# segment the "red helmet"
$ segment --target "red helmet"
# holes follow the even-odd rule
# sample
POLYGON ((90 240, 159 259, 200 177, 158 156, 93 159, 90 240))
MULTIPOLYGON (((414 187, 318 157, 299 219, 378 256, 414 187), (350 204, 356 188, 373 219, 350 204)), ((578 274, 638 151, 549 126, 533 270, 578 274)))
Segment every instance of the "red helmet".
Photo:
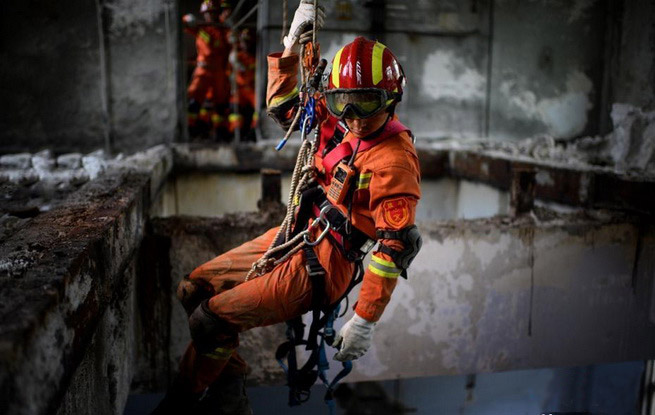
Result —
POLYGON ((334 57, 325 94, 328 110, 336 117, 343 118, 349 107, 351 110, 349 118, 367 118, 400 101, 402 96, 405 79, 404 73, 396 57, 386 46, 379 42, 357 37, 354 41, 341 48, 334 57))

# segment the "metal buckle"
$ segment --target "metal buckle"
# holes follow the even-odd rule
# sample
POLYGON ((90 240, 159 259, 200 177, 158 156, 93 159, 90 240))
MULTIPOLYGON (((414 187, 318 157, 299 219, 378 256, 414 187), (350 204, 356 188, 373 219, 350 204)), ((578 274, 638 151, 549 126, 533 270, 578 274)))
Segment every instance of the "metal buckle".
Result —
POLYGON ((316 269, 312 269, 311 265, 308 262, 305 266, 307 272, 309 276, 320 276, 325 275, 325 272, 322 266, 319 265, 316 269))
POLYGON ((361 251, 364 256, 370 252, 375 245, 376 243, 376 241, 372 239, 368 239, 360 248, 359 250, 361 251))
POLYGON ((311 229, 314 229, 318 227, 318 225, 322 223, 325 227, 317 239, 313 242, 309 239, 307 234, 303 235, 303 240, 307 245, 312 247, 318 245, 327 235, 331 229, 331 225, 325 215, 328 211, 332 209, 336 209, 336 207, 332 205, 325 205, 321 210, 318 217, 314 220, 310 226, 311 229))

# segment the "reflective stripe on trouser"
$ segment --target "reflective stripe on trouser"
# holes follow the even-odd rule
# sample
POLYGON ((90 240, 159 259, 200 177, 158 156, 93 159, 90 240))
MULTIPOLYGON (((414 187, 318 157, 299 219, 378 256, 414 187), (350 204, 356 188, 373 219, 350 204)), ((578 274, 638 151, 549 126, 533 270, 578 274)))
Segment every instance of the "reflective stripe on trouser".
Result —
MULTIPOLYGON (((274 228, 259 237, 227 252, 196 268, 188 277, 193 280, 202 280, 212 285, 215 295, 209 300, 209 309, 240 332, 251 328, 283 322, 309 311, 311 304, 311 284, 305 268, 304 253, 299 251, 288 260, 262 276, 244 282, 245 277, 253 263, 267 250, 278 229, 274 228)), ((321 264, 326 268, 326 292, 330 302, 336 301, 347 288, 352 272, 352 266, 326 238, 315 248, 321 264)), ((180 373, 194 384, 194 390, 200 391, 217 379, 228 359, 217 359, 213 357, 196 355, 194 347, 188 347, 180 366, 180 373)), ((226 343, 217 346, 229 349, 232 345, 230 337, 226 336, 226 343)))

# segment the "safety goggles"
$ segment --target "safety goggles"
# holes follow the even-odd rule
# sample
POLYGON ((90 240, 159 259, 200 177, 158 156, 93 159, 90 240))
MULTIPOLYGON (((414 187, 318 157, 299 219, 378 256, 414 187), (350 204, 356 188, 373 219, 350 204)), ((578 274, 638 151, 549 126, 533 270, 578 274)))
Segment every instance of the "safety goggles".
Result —
POLYGON ((325 96, 327 108, 330 114, 338 118, 363 119, 371 117, 377 114, 385 108, 392 104, 399 94, 390 93, 385 90, 373 88, 367 88, 363 89, 334 89, 325 92, 325 96))

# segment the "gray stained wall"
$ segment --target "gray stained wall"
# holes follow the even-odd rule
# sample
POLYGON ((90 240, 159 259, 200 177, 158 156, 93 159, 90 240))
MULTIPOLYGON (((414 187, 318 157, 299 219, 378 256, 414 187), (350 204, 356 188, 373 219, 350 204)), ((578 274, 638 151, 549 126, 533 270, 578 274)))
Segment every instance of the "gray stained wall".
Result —
MULTIPOLYGON (((542 134, 564 139, 608 132, 611 128, 609 117, 612 104, 618 102, 643 107, 655 104, 655 47, 654 36, 655 6, 649 1, 624 2, 611 0, 541 1, 498 0, 454 2, 445 0, 409 2, 389 0, 373 2, 344 1, 324 4, 328 15, 326 26, 319 34, 323 57, 331 60, 338 48, 360 35, 381 40, 397 55, 407 74, 409 83, 398 113, 419 138, 472 138, 487 137, 498 140, 512 140, 542 134)), ((260 16, 263 44, 260 59, 268 52, 282 50, 279 40, 282 18, 282 1, 267 2, 260 16)), ((276 137, 280 134, 272 123, 264 122, 265 135, 276 137)), ((289 2, 290 20, 295 2, 289 2)), ((261 80, 259 88, 265 88, 265 80, 261 80)))
MULTIPOLYGON (((634 223, 630 218, 605 212, 559 215, 539 209, 534 216, 514 219, 504 216, 489 219, 419 222, 424 242, 421 252, 411 267, 409 279, 399 281, 391 301, 377 326, 371 350, 355 363, 349 382, 491 372, 547 367, 564 367, 653 358, 655 347, 652 274, 654 242, 652 228, 634 223)), ((217 219, 181 217, 154 220, 155 233, 170 239, 169 252, 173 287, 192 268, 221 252, 219 232, 212 234, 205 229, 231 226, 229 215, 217 219)), ((253 383, 266 385, 283 383, 282 373, 271 357, 283 339, 283 326, 258 328, 242 334, 243 346, 239 351, 255 369, 249 377, 253 383)), ((182 308, 173 301, 170 353, 174 363, 179 360, 189 338, 182 308)), ((330 378, 335 377, 342 368, 331 359, 336 349, 327 348, 328 359, 331 363, 330 378)), ((349 308, 346 315, 335 323, 336 330, 353 315, 349 308)), ((348 304, 354 304, 359 290, 354 288, 348 304)), ((311 324, 311 316, 307 313, 304 324, 311 324)), ((155 256, 166 261, 167 253, 155 256)))
POLYGON ((56 152, 89 151, 105 147, 108 140, 113 150, 130 152, 173 141, 176 136, 181 98, 178 83, 179 76, 177 6, 174 0, 136 1, 113 0, 99 1, 46 2, 4 2, 0 7, 0 93, 0 152, 36 151, 48 148, 56 152))
MULTIPOLYGON (((647 109, 654 104, 655 55, 654 36, 655 6, 650 1, 586 0, 524 1, 512 0, 422 1, 409 2, 392 0, 367 2, 355 1, 322 2, 328 11, 327 25, 319 34, 323 55, 330 60, 338 48, 360 34, 384 41, 398 56, 410 79, 399 114, 419 138, 449 138, 488 137, 504 141, 545 133, 560 139, 607 132, 611 129, 609 114, 615 101, 647 109)), ((0 91, 3 97, 0 107, 0 152, 37 151, 47 147, 58 152, 96 150, 110 144, 114 151, 130 152, 178 139, 184 123, 185 87, 181 60, 180 8, 188 9, 189 5, 176 0, 135 1, 99 0, 52 5, 47 2, 4 2, 0 7, 0 91)), ((259 18, 260 43, 258 72, 260 99, 265 89, 265 54, 281 49, 282 0, 260 2, 259 18)), ((279 137, 279 128, 263 116, 263 137, 279 137)), ((298 2, 290 1, 289 21, 298 2)))
MULTIPOLYGON (((280 222, 282 217, 258 213, 225 215, 219 218, 173 217, 151 220, 165 212, 164 183, 182 170, 221 171, 245 166, 238 161, 246 154, 255 163, 265 163, 269 156, 260 143, 249 148, 225 147, 221 157, 191 145, 159 146, 129 157, 107 160, 103 174, 52 198, 44 193, 43 203, 27 209, 12 208, 0 220, 0 226, 13 216, 12 224, 0 237, 0 413, 17 414, 48 413, 87 413, 93 408, 102 413, 121 412, 129 391, 162 391, 175 370, 178 356, 189 339, 184 315, 173 295, 178 280, 196 266, 280 222)), ((535 197, 590 209, 585 213, 561 215, 541 209, 517 219, 505 216, 469 221, 436 221, 426 216, 419 222, 426 241, 407 281, 401 281, 376 332, 375 345, 348 380, 376 379, 514 369, 654 358, 655 342, 652 276, 655 245, 652 226, 621 214, 597 212, 596 206, 652 212, 652 200, 639 198, 652 193, 652 182, 631 181, 600 169, 566 170, 535 163, 532 167, 544 181, 536 184, 535 197), (619 199, 596 198, 607 193, 619 199), (409 351, 406 358, 398 360, 398 354, 409 351), (565 196, 553 195, 552 186, 565 196)), ((530 167, 524 157, 511 161, 461 149, 439 155, 422 148, 420 159, 433 165, 423 172, 428 177, 476 178, 502 190, 510 187, 514 169, 530 167)), ((281 383, 283 374, 272 359, 273 349, 283 337, 284 325, 251 331, 242 337, 243 354, 257 370, 250 379, 259 384, 281 383)), ((14 157, 15 169, 28 172, 46 159, 44 155, 14 157)), ((78 171, 72 167, 71 156, 57 159, 57 170, 78 171)))

